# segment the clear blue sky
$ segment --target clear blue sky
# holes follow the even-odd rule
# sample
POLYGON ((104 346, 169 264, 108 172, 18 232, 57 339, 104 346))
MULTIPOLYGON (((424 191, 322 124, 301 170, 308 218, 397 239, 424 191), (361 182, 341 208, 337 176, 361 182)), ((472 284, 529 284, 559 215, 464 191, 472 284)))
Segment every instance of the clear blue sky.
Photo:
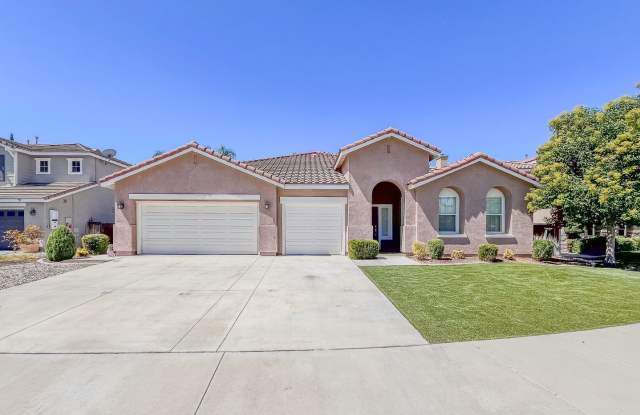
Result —
POLYGON ((149 157, 157 149, 168 150, 195 138, 203 144, 231 146, 242 159, 314 150, 336 151, 339 147, 388 126, 397 127, 443 148, 453 160, 481 150, 502 159, 515 159, 531 153, 549 137, 547 122, 560 112, 582 104, 596 107, 618 96, 636 93, 635 84, 640 82, 640 2, 593 1, 470 2, 350 2, 325 0, 297 2, 150 2, 146 3, 57 1, 36 4, 25 1, 4 2, 0 8, 0 137, 13 132, 19 140, 39 135, 42 142, 80 142, 100 148, 115 147, 122 158, 135 163, 149 157))

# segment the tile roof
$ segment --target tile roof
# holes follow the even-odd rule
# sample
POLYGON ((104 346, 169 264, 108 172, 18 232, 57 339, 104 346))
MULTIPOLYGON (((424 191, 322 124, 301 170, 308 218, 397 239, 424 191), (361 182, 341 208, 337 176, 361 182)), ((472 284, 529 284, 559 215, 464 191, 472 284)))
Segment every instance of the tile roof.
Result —
POLYGON ((489 156, 485 153, 477 152, 465 158, 441 168, 430 170, 427 174, 414 178, 407 183, 410 185, 416 184, 425 180, 436 177, 451 171, 465 166, 479 159, 482 159, 488 161, 529 179, 537 182, 537 180, 534 176, 527 172, 519 169, 506 162, 501 161, 489 156))
POLYGON ((530 173, 537 164, 537 157, 532 157, 521 160, 513 161, 505 161, 503 162, 525 172, 530 173))
POLYGON ((31 183, 13 186, 0 187, 0 201, 7 199, 39 199, 48 200, 53 198, 62 196, 68 193, 77 191, 85 187, 91 187, 97 184, 94 182, 85 183, 71 182, 54 182, 45 184, 31 183))
POLYGON ((337 154, 326 152, 308 152, 255 160, 246 161, 246 163, 264 171, 275 175, 281 178, 288 184, 348 184, 346 177, 340 172, 335 170, 334 166, 337 158, 337 154))
POLYGON ((441 153, 441 150, 437 147, 421 140, 400 130, 390 127, 385 129, 363 138, 359 140, 342 147, 340 150, 341 152, 360 145, 385 135, 390 134, 394 134, 400 136, 416 143, 428 149, 436 152, 441 153))
POLYGON ((26 144, 0 137, 0 143, 12 147, 22 150, 35 153, 43 153, 43 154, 59 152, 88 153, 101 157, 113 160, 115 162, 129 166, 130 163, 116 158, 105 155, 101 150, 89 147, 78 143, 58 144, 26 144))
POLYGON ((110 175, 104 177, 99 181, 102 183, 116 179, 122 176, 127 175, 147 166, 164 160, 189 149, 195 149, 206 153, 211 156, 232 164, 240 168, 268 179, 283 184, 287 183, 283 179, 269 172, 264 171, 250 164, 236 160, 217 152, 194 141, 192 141, 173 150, 161 154, 157 156, 134 165, 118 171, 110 175))

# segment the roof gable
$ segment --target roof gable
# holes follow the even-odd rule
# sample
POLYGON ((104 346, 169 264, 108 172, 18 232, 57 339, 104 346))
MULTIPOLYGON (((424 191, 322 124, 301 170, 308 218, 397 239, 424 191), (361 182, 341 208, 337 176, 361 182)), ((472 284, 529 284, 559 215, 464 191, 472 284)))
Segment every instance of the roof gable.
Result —
POLYGON ((244 162, 240 162, 193 141, 175 149, 129 167, 118 171, 101 179, 100 184, 105 187, 109 187, 119 181, 131 176, 142 172, 173 159, 189 153, 196 153, 255 177, 268 182, 279 187, 284 187, 284 180, 274 175, 257 168, 244 162))
POLYGON ((380 141, 390 138, 399 140, 437 157, 441 155, 441 150, 437 147, 423 141, 400 130, 393 128, 387 128, 343 147, 339 151, 335 166, 336 169, 340 167, 348 154, 380 141))
POLYGON ((408 185, 411 190, 451 174, 478 163, 484 164, 513 176, 533 185, 539 187, 540 185, 536 178, 532 175, 524 171, 518 169, 509 164, 493 158, 484 153, 475 153, 465 158, 442 168, 432 170, 426 174, 415 178, 409 181, 408 185))

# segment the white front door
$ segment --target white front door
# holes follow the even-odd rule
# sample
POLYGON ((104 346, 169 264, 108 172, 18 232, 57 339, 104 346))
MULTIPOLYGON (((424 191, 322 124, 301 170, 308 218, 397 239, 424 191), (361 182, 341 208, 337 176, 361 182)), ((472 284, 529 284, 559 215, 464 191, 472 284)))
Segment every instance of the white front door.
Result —
POLYGON ((283 255, 321 255, 344 254, 345 212, 346 198, 338 197, 283 197, 281 200, 283 211, 283 255))
POLYGON ((155 201, 138 201, 137 205, 138 211, 138 252, 142 254, 258 254, 258 202, 189 202, 155 201))
POLYGON ((393 240, 393 214, 392 216, 393 204, 378 204, 374 205, 378 210, 378 241, 389 240, 393 240))

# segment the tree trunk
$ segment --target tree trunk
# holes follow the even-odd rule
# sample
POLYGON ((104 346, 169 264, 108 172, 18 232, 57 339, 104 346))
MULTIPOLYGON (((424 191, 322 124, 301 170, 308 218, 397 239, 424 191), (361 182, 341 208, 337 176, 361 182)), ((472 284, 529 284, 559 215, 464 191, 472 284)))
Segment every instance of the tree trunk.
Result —
POLYGON ((606 249, 604 263, 609 266, 616 266, 615 250, 616 234, 616 229, 615 225, 611 225, 607 227, 606 245, 606 249))

